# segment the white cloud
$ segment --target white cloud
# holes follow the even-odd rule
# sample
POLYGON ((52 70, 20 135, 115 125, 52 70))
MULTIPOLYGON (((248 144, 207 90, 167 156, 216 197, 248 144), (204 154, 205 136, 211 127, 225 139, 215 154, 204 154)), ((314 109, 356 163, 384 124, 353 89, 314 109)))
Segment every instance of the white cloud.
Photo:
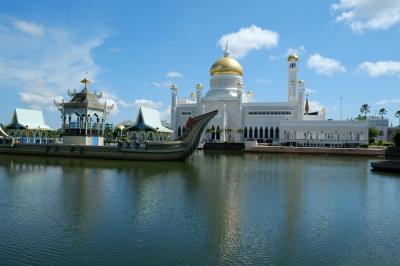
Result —
POLYGON ((291 48, 287 49, 286 56, 288 56, 294 53, 298 55, 302 54, 306 51, 303 45, 300 46, 295 48, 291 48))
POLYGON ((159 88, 163 85, 161 83, 157 82, 153 81, 155 82, 152 82, 152 85, 159 88))
MULTIPOLYGON (((33 39, 20 29, 16 29, 13 27, 5 27, 0 33, 0 53, 1 57, 0 64, 0 89, 8 89, 12 88, 17 89, 22 103, 41 109, 57 110, 53 106, 53 98, 66 94, 67 89, 80 88, 82 84, 79 83, 87 71, 89 80, 95 81, 100 68, 95 62, 92 55, 94 49, 102 45, 106 36, 104 35, 94 35, 83 38, 79 37, 79 41, 73 37, 75 36, 66 32, 62 29, 51 27, 46 27, 46 34, 39 38, 33 39)), ((2 23, 14 25, 16 19, 3 19, 2 23)), ((32 34, 40 34, 40 31, 31 30, 32 34)))
POLYGON ((400 76, 400 61, 378 61, 376 62, 365 62, 361 63, 358 67, 358 70, 362 72, 366 72, 369 76, 373 77, 377 77, 385 75, 388 76, 396 75, 400 76))
POLYGON ((255 80, 257 83, 266 84, 271 84, 272 82, 272 80, 270 79, 259 78, 255 80))
POLYGON ((119 53, 123 51, 120 49, 120 48, 110 47, 108 50, 114 53, 119 53))
POLYGON ((21 102, 27 104, 30 108, 35 109, 42 110, 44 109, 48 111, 58 111, 54 104, 53 100, 61 101, 62 97, 53 91, 48 89, 45 82, 41 79, 37 79, 37 80, 29 82, 24 90, 19 93, 21 102))
POLYGON ((346 72, 346 68, 341 65, 339 61, 330 58, 324 57, 319 54, 313 54, 308 58, 307 62, 307 66, 311 69, 315 70, 318 74, 327 75, 332 75, 336 73, 344 73, 346 72))
POLYGON ((400 98, 396 98, 398 99, 385 99, 377 101, 376 104, 379 105, 395 104, 400 104, 400 98))
POLYGON ((109 106, 114 105, 113 109, 111 110, 111 114, 114 115, 115 115, 120 112, 120 107, 127 108, 133 106, 133 104, 127 102, 119 98, 117 95, 109 93, 105 91, 103 91, 102 94, 102 98, 100 98, 99 102, 103 104, 106 103, 108 107, 109 106))
POLYGON ((307 88, 305 88, 305 93, 308 94, 308 95, 317 93, 317 91, 313 89, 307 88))
POLYGON ((139 100, 135 100, 134 104, 138 109, 141 106, 147 107, 155 109, 159 109, 163 107, 163 103, 161 102, 155 102, 151 100, 143 99, 137 99, 139 100))
POLYGON ((304 54, 306 51, 305 47, 302 45, 299 46, 294 48, 288 48, 285 53, 279 55, 275 55, 273 54, 269 55, 269 59, 273 61, 275 61, 283 59, 287 59, 287 58, 289 55, 294 53, 298 55, 304 54))
POLYGON ((172 86, 173 82, 171 81, 154 81, 153 80, 152 85, 158 88, 164 88, 168 89, 172 86))
POLYGON ((44 35, 44 30, 43 26, 36 24, 32 22, 29 22, 21 20, 18 20, 14 22, 14 28, 17 29, 22 32, 25 33, 32 35, 36 37, 39 37, 44 35))
POLYGON ((239 59, 245 57, 250 51, 255 50, 259 50, 265 48, 273 48, 278 45, 279 35, 278 33, 267 29, 263 29, 254 25, 247 28, 242 28, 237 32, 232 33, 224 35, 218 40, 218 44, 224 51, 227 41, 229 44, 229 48, 232 56, 239 59))
POLYGON ((171 78, 182 78, 183 76, 183 74, 175 71, 171 71, 167 73, 166 76, 166 77, 171 78))
POLYGON ((320 102, 316 101, 309 101, 311 100, 308 101, 310 110, 309 112, 312 112, 321 111, 322 107, 323 109, 324 107, 320 102))
POLYGON ((382 30, 387 29, 399 23, 400 21, 400 0, 340 0, 340 3, 332 4, 331 8, 340 14, 336 17, 336 22, 342 22, 350 27, 355 32, 360 33, 369 30, 382 30))
POLYGON ((160 119, 165 121, 169 121, 167 122, 171 121, 171 106, 169 106, 164 110, 160 110, 160 119))

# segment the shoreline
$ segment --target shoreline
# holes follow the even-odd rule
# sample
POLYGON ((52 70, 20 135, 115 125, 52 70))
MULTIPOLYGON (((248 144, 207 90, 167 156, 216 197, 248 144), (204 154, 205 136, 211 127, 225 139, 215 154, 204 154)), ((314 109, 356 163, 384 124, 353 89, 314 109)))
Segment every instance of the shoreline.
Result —
POLYGON ((249 153, 275 153, 298 154, 314 154, 319 155, 317 154, 332 155, 351 155, 377 157, 385 157, 385 149, 358 148, 339 148, 317 147, 298 147, 276 146, 266 146, 256 145, 258 146, 249 147, 244 150, 244 152, 249 153))

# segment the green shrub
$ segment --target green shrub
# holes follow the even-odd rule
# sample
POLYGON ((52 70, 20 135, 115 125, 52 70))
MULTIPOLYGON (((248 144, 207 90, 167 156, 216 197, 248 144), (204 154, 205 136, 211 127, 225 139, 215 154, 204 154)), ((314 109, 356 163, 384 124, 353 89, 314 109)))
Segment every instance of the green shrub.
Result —
POLYGON ((361 143, 360 148, 368 148, 368 144, 362 144, 361 143))
POLYGON ((379 132, 379 130, 377 128, 373 127, 369 127, 368 129, 368 133, 369 139, 372 139, 378 136, 379 132))

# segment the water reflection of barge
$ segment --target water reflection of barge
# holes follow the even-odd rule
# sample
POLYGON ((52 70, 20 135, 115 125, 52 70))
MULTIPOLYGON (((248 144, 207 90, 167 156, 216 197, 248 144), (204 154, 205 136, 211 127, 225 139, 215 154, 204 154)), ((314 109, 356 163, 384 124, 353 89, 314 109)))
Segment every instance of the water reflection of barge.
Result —
POLYGON ((193 118, 191 129, 186 131, 184 135, 174 141, 160 142, 146 142, 143 146, 132 145, 125 143, 121 143, 116 146, 99 146, 77 145, 49 144, 30 144, 10 143, 0 144, 0 154, 13 154, 64 157, 95 158, 122 160, 141 160, 145 161, 154 160, 183 160, 190 156, 198 146, 202 132, 209 121, 219 112, 216 110, 193 118))

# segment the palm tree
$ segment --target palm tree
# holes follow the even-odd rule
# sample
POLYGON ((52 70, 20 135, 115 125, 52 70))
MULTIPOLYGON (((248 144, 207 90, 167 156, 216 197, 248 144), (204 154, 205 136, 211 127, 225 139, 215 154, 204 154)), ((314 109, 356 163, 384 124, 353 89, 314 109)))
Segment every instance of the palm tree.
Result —
POLYGON ((386 113, 387 115, 387 110, 385 108, 381 108, 378 113, 379 113, 379 116, 380 114, 383 120, 383 117, 386 113))
POLYGON ((400 110, 399 110, 395 113, 395 117, 399 119, 399 127, 400 125, 400 110))
POLYGON ((365 115, 364 116, 365 118, 367 114, 370 113, 370 109, 371 107, 367 104, 363 104, 360 109, 360 113, 365 115))
MULTIPOLYGON (((383 120, 383 117, 387 112, 385 108, 382 108, 378 111, 380 112, 378 112, 382 119, 383 120)), ((383 141, 384 132, 383 131, 383 122, 382 123, 382 129, 380 133, 381 139, 383 141)))

